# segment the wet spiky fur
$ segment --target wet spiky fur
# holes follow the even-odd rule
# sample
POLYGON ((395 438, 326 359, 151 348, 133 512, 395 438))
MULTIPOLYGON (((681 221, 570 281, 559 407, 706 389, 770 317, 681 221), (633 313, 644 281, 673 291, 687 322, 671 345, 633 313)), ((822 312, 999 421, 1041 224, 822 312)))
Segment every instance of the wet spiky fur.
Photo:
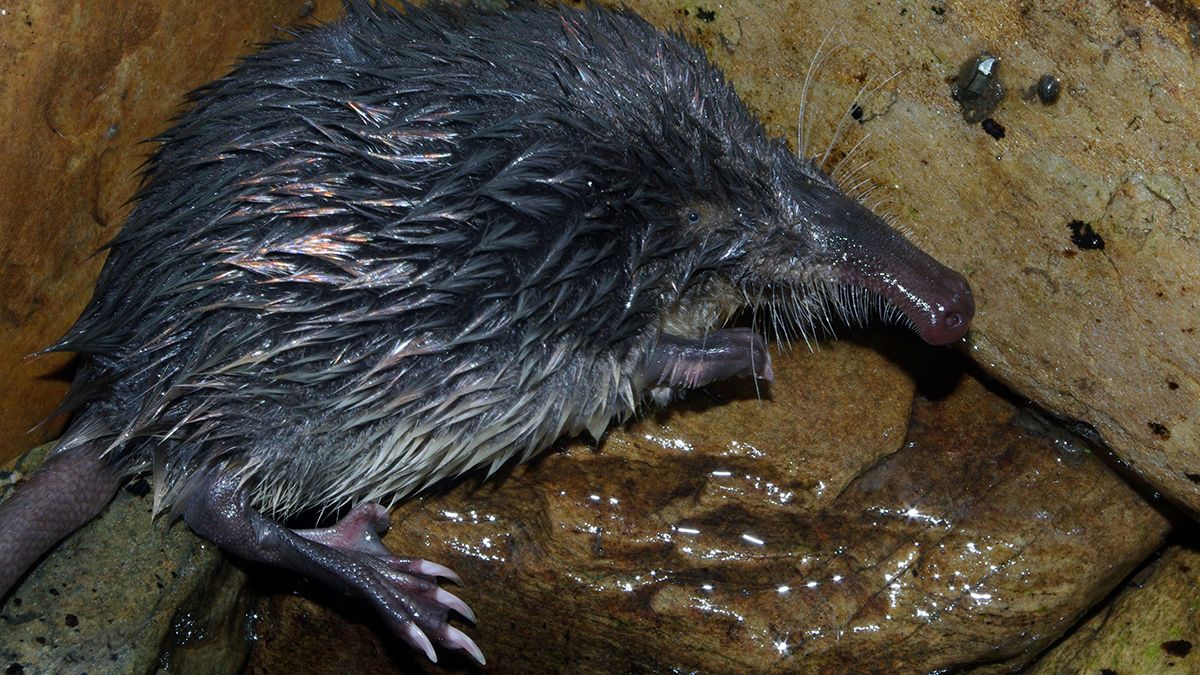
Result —
POLYGON ((60 449, 95 442, 130 472, 154 468, 159 508, 179 503, 202 473, 224 465, 239 472, 259 508, 278 515, 402 497, 445 477, 535 453, 563 435, 599 430, 635 409, 649 384, 640 378, 645 358, 663 332, 700 335, 722 323, 741 304, 783 299, 792 312, 813 314, 836 288, 803 264, 802 248, 778 224, 804 221, 804 202, 789 196, 798 182, 826 186, 828 180, 766 135, 701 51, 625 12, 541 8, 503 16, 436 6, 405 13, 356 1, 339 22, 303 31, 292 41, 270 46, 194 95, 195 107, 163 136, 127 225, 113 243, 92 304, 55 349, 82 353, 78 380, 62 408, 76 415, 60 449))

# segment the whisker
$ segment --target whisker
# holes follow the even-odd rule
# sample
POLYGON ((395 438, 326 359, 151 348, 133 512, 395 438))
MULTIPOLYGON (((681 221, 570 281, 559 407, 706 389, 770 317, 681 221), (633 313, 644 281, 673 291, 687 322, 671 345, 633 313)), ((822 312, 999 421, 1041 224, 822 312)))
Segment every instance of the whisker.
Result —
POLYGON ((841 135, 844 131, 847 120, 852 119, 852 115, 854 108, 862 98, 862 95, 871 82, 869 80, 862 85, 849 105, 840 117, 826 149, 818 163, 823 171, 830 154, 840 139, 841 135))
MULTIPOLYGON (((829 171, 829 175, 840 184, 839 173, 849 160, 862 148, 864 144, 872 135, 870 132, 865 132, 859 139, 843 157, 839 159, 833 168, 829 171)), ((855 172, 861 169, 873 161, 869 159, 858 167, 855 172)))
POLYGON ((830 58, 847 44, 843 43, 836 46, 828 53, 823 52, 834 31, 831 27, 826 33, 814 54, 807 71, 802 89, 797 121, 797 157, 807 158, 809 145, 811 137, 811 120, 807 114, 809 96, 816 71, 830 58))

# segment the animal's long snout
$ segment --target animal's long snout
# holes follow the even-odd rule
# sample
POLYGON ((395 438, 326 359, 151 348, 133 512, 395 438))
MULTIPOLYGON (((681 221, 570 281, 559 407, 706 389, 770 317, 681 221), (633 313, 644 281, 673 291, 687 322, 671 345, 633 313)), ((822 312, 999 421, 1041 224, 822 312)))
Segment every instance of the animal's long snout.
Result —
POLYGON ((923 340, 934 345, 951 344, 964 336, 974 315, 975 303, 970 286, 962 275, 942 264, 917 247, 858 202, 837 193, 830 193, 819 210, 821 216, 812 223, 814 238, 829 263, 831 272, 837 281, 861 286, 889 300, 907 317, 923 340))

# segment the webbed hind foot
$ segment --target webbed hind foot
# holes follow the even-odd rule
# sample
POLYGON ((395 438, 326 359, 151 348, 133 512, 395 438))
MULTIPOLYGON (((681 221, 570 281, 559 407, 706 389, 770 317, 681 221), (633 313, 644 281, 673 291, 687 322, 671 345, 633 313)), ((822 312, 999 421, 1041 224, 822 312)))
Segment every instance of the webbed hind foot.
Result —
POLYGON ((482 665, 486 661, 480 649, 466 634, 446 622, 451 610, 474 622, 475 616, 462 600, 437 585, 438 576, 458 582, 458 577, 446 567, 429 561, 396 557, 382 544, 378 535, 388 529, 387 511, 375 503, 357 506, 332 528, 291 530, 251 508, 248 493, 238 485, 237 477, 231 474, 215 474, 205 489, 198 490, 185 506, 184 519, 192 529, 225 550, 240 557, 281 567, 313 578, 343 592, 370 600, 390 630, 436 663, 435 642, 443 648, 463 650, 482 665))

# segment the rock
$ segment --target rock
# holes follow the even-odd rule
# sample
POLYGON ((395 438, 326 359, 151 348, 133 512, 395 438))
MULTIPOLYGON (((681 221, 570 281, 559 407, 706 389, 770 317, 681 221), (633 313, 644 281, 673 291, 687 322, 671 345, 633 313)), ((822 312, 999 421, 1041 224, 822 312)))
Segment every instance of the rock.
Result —
MULTIPOLYGON (((837 343, 777 358, 772 401, 743 398, 718 405, 700 393, 657 418, 640 420, 611 433, 598 450, 578 442, 497 480, 458 484, 446 493, 400 505, 386 541, 393 550, 449 564, 467 580, 460 593, 481 618, 471 632, 498 670, 643 672, 648 671, 762 672, 770 669, 928 671, 994 662, 1017 668, 1052 642, 1161 543, 1168 523, 1079 441, 1010 405, 971 377, 939 383, 954 390, 942 401, 912 400, 912 380, 891 358, 918 372, 956 371, 952 360, 915 365, 906 351, 922 352, 915 342, 891 333, 867 345, 837 343)), ((325 656, 323 644, 302 645, 301 628, 337 620, 312 602, 279 592, 264 606, 276 616, 261 627, 250 665, 276 671, 291 663, 321 664, 320 669, 402 671, 413 658, 388 653, 392 640, 371 617, 362 625, 335 629, 338 654, 325 656)))
POLYGON ((1128 584, 1112 602, 1092 616, 1030 669, 1031 675, 1043 675, 1074 672, 1103 673, 1194 673, 1200 671, 1200 605, 1197 601, 1197 590, 1200 586, 1200 552, 1190 548, 1174 546, 1128 584))
MULTIPOLYGON (((144 479, 123 489, 103 514, 60 544, 0 604, 0 666, 7 673, 148 673, 160 668, 179 673, 235 673, 248 651, 245 626, 249 599, 243 592, 246 577, 209 544, 203 543, 182 525, 168 526, 169 517, 153 524, 148 486, 144 479)), ((29 474, 39 463, 48 447, 43 447, 18 461, 13 475, 29 474)), ((10 490, 0 489, 0 499, 10 490)))

